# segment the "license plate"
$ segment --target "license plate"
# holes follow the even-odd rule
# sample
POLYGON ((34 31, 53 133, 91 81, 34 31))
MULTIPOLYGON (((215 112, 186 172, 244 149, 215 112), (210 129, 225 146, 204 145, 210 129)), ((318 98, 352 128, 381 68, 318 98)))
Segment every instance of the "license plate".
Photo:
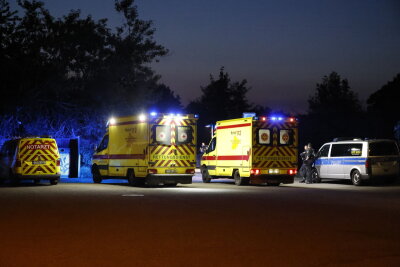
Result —
POLYGON ((177 173, 177 170, 173 169, 168 169, 164 172, 166 173, 173 174, 177 173))
POLYGON ((46 161, 32 161, 32 164, 35 165, 42 165, 46 164, 46 161))

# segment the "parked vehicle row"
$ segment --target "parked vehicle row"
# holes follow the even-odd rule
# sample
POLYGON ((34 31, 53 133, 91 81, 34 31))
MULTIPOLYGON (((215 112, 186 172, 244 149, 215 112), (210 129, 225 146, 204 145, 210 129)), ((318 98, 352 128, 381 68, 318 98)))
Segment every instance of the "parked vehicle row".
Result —
MULTIPOLYGON (((93 154, 91 169, 94 183, 100 183, 105 179, 127 179, 130 185, 138 185, 142 184, 175 186, 179 183, 190 184, 196 168, 197 126, 197 116, 192 114, 163 114, 151 113, 142 115, 111 118, 107 124, 103 138, 93 154)), ((212 128, 212 138, 208 146, 202 147, 202 156, 199 164, 203 182, 208 184, 212 179, 225 178, 232 178, 236 185, 256 184, 279 185, 293 182, 298 169, 298 121, 295 117, 265 116, 258 117, 253 114, 248 117, 219 121, 212 128)), ((348 179, 356 186, 372 179, 396 179, 400 173, 400 154, 398 144, 392 140, 355 140, 337 140, 325 144, 319 149, 311 172, 314 181, 319 182, 323 179, 348 179)), ((57 184, 60 178, 60 156, 55 139, 47 137, 27 137, 7 140, 0 149, 0 182, 9 179, 16 183, 24 179, 30 179, 37 183, 41 180, 49 180, 51 184, 57 184)))

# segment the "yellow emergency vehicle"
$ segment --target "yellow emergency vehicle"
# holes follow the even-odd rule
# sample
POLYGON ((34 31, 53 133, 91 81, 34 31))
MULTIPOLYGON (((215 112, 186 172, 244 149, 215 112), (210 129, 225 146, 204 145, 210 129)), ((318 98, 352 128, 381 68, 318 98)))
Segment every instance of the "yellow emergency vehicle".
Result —
POLYGON ((195 115, 189 114, 184 115, 178 114, 161 114, 151 113, 135 116, 121 117, 110 119, 106 132, 92 159, 92 173, 94 183, 100 183, 104 179, 123 178, 127 179, 131 185, 138 185, 142 184, 155 185, 163 184, 165 185, 174 186, 178 183, 187 184, 192 183, 192 177, 195 173, 196 159, 196 145, 197 119, 195 115))
POLYGON ((255 184, 259 184, 278 185, 282 183, 293 183, 294 176, 297 172, 298 138, 298 123, 296 118, 292 117, 271 116, 269 117, 264 116, 262 117, 252 117, 227 120, 217 122, 214 136, 202 157, 201 164, 201 171, 203 182, 208 183, 213 179, 220 178, 233 178, 236 185, 255 184))
POLYGON ((36 183, 40 183, 40 179, 49 180, 52 185, 57 184, 60 178, 60 157, 56 141, 54 139, 46 137, 29 137, 25 138, 18 138, 6 141, 1 148, 0 157, 0 182, 8 179, 17 184, 20 180, 31 179, 36 183))

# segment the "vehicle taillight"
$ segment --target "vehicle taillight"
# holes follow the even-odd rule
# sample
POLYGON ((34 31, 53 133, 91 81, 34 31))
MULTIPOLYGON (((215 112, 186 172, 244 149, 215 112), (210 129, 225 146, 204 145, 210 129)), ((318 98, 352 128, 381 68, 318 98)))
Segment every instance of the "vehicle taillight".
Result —
POLYGON ((21 160, 17 160, 16 163, 16 167, 22 167, 22 163, 21 160))
POLYGON ((290 169, 286 172, 290 175, 293 175, 297 174, 297 169, 290 169))
POLYGON ((56 166, 60 166, 60 159, 57 159, 56 166))
POLYGON ((194 174, 195 173, 195 169, 187 169, 186 172, 186 174, 194 174))
POLYGON ((260 169, 251 169, 250 172, 251 175, 259 175, 260 173, 260 169))
POLYGON ((148 173, 151 174, 157 174, 157 169, 148 169, 148 173))
POLYGON ((371 159, 367 159, 365 162, 365 165, 366 173, 369 174, 371 173, 371 159))

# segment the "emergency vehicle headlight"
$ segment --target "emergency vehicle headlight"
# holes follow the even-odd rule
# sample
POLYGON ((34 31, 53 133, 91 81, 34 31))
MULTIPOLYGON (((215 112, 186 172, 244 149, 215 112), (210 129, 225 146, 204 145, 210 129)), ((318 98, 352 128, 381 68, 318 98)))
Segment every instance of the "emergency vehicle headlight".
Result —
POLYGON ((116 119, 114 118, 110 118, 109 120, 109 124, 112 125, 114 125, 116 123, 116 119))
POLYGON ((146 116, 144 114, 140 114, 142 115, 139 115, 139 121, 143 122, 144 121, 146 120, 146 116))

